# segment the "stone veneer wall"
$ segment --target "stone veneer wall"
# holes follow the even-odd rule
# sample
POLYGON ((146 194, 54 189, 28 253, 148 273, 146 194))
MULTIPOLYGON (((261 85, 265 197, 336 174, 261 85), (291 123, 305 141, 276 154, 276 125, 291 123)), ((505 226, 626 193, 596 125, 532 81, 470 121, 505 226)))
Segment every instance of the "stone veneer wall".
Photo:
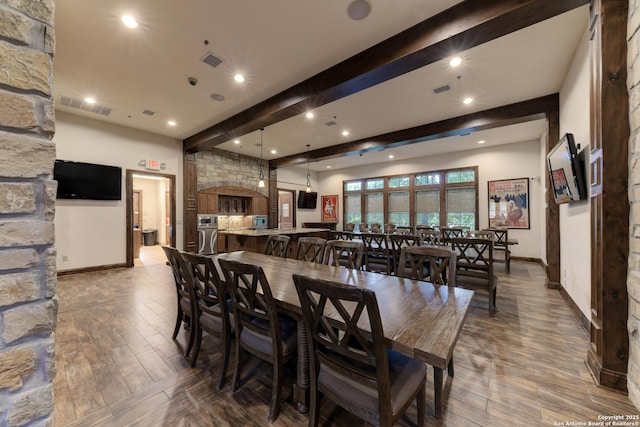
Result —
POLYGON ((260 193, 267 197, 269 196, 269 178, 268 161, 264 161, 265 188, 258 188, 259 164, 261 160, 251 157, 245 156, 235 153, 215 149, 210 151, 204 151, 196 153, 197 181, 197 191, 214 187, 228 186, 239 187, 249 189, 260 193))
POLYGON ((628 325, 630 350, 627 379, 628 394, 630 399, 636 407, 640 408, 640 83, 640 0, 629 0, 628 30, 628 54, 627 61, 628 65, 629 115, 630 130, 629 159, 629 198, 631 207, 630 220, 629 270, 627 282, 629 301, 629 314, 628 325))
POLYGON ((55 128, 54 104, 52 98, 54 39, 54 0, 1 0, 0 5, 0 426, 54 425, 54 402, 52 382, 55 375, 54 334, 57 312, 55 251, 54 246, 54 222, 56 182, 51 180, 56 148, 51 141, 55 128))

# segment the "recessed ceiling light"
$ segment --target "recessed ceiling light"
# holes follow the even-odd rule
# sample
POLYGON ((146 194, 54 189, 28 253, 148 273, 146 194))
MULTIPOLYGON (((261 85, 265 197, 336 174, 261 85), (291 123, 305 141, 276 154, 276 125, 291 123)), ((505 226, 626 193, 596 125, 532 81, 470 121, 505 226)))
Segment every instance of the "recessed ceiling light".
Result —
POLYGON ((327 169, 331 169, 333 167, 331 165, 327 165, 326 167, 327 169))
POLYGON ((83 99, 85 100, 84 101, 89 104, 95 104, 96 102, 97 101, 93 98, 91 97, 87 97, 83 99))
POLYGON ((236 139, 233 141, 235 145, 240 144, 240 140, 238 139, 236 139))
POLYGON ((347 12, 349 17, 354 20, 361 20, 367 17, 371 11, 371 3, 367 0, 354 0, 349 4, 347 12))
POLYGON ((342 130, 342 135, 344 136, 348 136, 349 134, 350 133, 346 130, 344 130, 343 132, 342 130))
POLYGON ((129 28, 137 28, 138 24, 135 18, 129 15, 125 15, 121 17, 121 19, 125 26, 129 28))
POLYGON ((455 56, 456 57, 452 57, 449 63, 450 66, 452 67, 456 67, 460 65, 462 61, 462 58, 455 56))
POLYGON ((481 140, 476 143, 480 144, 483 144, 487 141, 483 140, 481 140))
POLYGON ((234 80, 239 83, 241 83, 245 81, 245 77, 241 74, 237 74, 234 76, 234 80))
POLYGON ((468 105, 469 104, 473 102, 473 98, 468 97, 463 100, 463 103, 468 105))
POLYGON ((306 115, 307 118, 310 119, 314 117, 314 116, 313 112, 307 112, 306 115))
POLYGON ((393 156, 395 155, 392 154, 388 155, 389 160, 390 159, 393 159, 395 157, 393 156))
POLYGON ((166 123, 170 126, 176 126, 176 122, 171 120, 170 120, 166 123))
POLYGON ((272 149, 271 152, 271 154, 275 154, 278 152, 274 149, 272 149))

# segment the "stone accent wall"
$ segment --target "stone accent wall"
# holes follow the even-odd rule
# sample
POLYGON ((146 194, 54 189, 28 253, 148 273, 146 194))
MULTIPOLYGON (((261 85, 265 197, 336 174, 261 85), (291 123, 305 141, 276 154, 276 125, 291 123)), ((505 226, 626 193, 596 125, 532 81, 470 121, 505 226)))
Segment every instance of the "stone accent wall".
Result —
POLYGON ((235 153, 215 149, 210 151, 196 152, 197 181, 197 191, 213 187, 230 186, 239 187, 249 189, 260 193, 268 198, 269 178, 268 161, 264 160, 265 188, 258 188, 259 166, 260 160, 252 157, 245 156, 235 153))
POLYGON ((636 407, 640 408, 640 0, 629 0, 628 32, 628 73, 630 140, 629 147, 629 198, 631 207, 630 222, 629 269, 627 283, 629 302, 629 313, 628 326, 630 351, 627 378, 627 385, 629 397, 636 407))
POLYGON ((54 425, 54 402, 52 382, 55 375, 54 336, 57 312, 54 224, 56 182, 51 179, 56 149, 51 141, 55 128, 54 104, 52 97, 54 38, 54 0, 2 0, 0 4, 0 426, 54 425))

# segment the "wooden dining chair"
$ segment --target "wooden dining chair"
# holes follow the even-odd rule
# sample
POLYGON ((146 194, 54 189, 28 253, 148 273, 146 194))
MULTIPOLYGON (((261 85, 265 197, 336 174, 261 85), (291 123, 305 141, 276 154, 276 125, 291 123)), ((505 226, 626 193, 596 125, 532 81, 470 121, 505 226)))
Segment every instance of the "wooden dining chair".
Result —
POLYGON ((390 275, 393 267, 393 259, 387 235, 384 234, 368 233, 361 236, 364 247, 364 265, 366 270, 369 271, 383 272, 390 275))
POLYGON ((467 237, 483 239, 489 239, 494 241, 495 243, 495 234, 493 231, 487 230, 468 230, 470 231, 466 231, 465 236, 467 237))
POLYGON ((348 223, 346 224, 345 225, 344 230, 349 232, 353 232, 355 227, 355 223, 348 223))
POLYGON ((194 367, 198 358, 204 331, 219 338, 222 343, 223 366, 218 386, 220 390, 224 385, 229 364, 232 337, 235 329, 231 324, 229 313, 231 303, 225 283, 220 277, 212 258, 194 253, 180 252, 181 256, 186 265, 187 278, 195 292, 196 304, 195 320, 192 326, 195 336, 193 351, 191 358, 191 366, 194 367))
POLYGON ((456 253, 446 247, 426 246, 408 246, 402 248, 399 264, 408 267, 400 269, 398 276, 410 278, 416 280, 427 281, 437 285, 443 285, 456 286, 456 253))
POLYGON ((195 318, 195 296, 192 288, 187 281, 187 276, 186 267, 183 262, 178 249, 168 246, 161 246, 171 267, 175 282, 177 299, 177 315, 174 330, 171 339, 176 340, 180 327, 184 324, 185 330, 189 329, 189 336, 187 346, 182 354, 188 359, 195 338, 192 323, 195 318))
POLYGON ((337 266, 343 266, 350 269, 361 269, 364 250, 364 246, 362 242, 337 240, 327 240, 323 264, 337 266))
POLYGON ((391 426, 401 417, 415 399, 417 408, 417 426, 425 426, 425 403, 426 365, 422 362, 387 348, 385 341, 376 294, 371 290, 335 282, 294 274, 293 279, 299 296, 308 343, 311 376, 309 426, 316 426, 319 420, 320 404, 320 395, 324 396, 353 414, 374 425, 391 426), (370 330, 362 330, 358 324, 369 324, 370 330))
POLYGON ((464 237, 465 229, 461 227, 441 227, 440 230, 442 234, 441 239, 443 243, 448 244, 450 243, 451 238, 455 238, 464 237))
POLYGON ((291 239, 289 236, 283 235, 270 235, 267 239, 263 253, 267 255, 279 257, 286 258, 288 251, 289 244, 291 239))
POLYGON ((375 233, 380 233, 382 232, 382 228, 381 224, 377 223, 373 223, 369 229, 370 232, 375 233))
POLYGON ((297 242, 296 259, 311 262, 322 263, 324 258, 324 253, 327 240, 319 237, 309 237, 306 236, 298 238, 297 242))
MULTIPOLYGON (((394 262, 394 266, 393 271, 397 276, 400 268, 400 262, 401 251, 403 247, 410 246, 421 246, 422 242, 420 238, 415 235, 403 234, 392 234, 388 236, 391 244, 392 255, 394 262)), ((401 267, 405 268, 405 266, 401 267)))
POLYGON ((394 231, 394 232, 402 234, 414 234, 413 231, 413 227, 409 226, 397 226, 394 231))
POLYGON ((391 233, 396 231, 396 225, 391 223, 388 223, 384 224, 384 232, 387 233, 391 233))
POLYGON ((503 253, 504 256, 500 259, 494 257, 494 262, 503 262, 505 265, 505 272, 510 273, 511 252, 509 248, 508 228, 488 228, 487 230, 491 231, 495 234, 494 245, 494 255, 496 252, 503 253))
POLYGON ((441 236, 441 232, 433 229, 420 229, 416 235, 421 239, 423 244, 426 245, 439 246, 443 244, 441 236))
POLYGON ((353 239, 353 235, 351 232, 345 231, 333 231, 329 232, 329 240, 351 240, 353 239))
POLYGON ((488 291, 489 309, 491 314, 495 313, 496 309, 497 285, 497 278, 494 274, 493 259, 493 240, 489 239, 484 239, 461 237, 463 238, 451 238, 451 248, 456 254, 457 258, 456 273, 456 285, 467 288, 484 290, 488 291))
POLYGON ((273 365, 272 393, 269 414, 269 422, 275 422, 280 412, 284 364, 296 355, 296 321, 277 312, 269 284, 261 267, 236 261, 220 259, 219 262, 225 276, 227 285, 232 301, 234 323, 236 332, 234 366, 232 391, 236 392, 240 382, 243 358, 243 353, 249 353, 273 365))

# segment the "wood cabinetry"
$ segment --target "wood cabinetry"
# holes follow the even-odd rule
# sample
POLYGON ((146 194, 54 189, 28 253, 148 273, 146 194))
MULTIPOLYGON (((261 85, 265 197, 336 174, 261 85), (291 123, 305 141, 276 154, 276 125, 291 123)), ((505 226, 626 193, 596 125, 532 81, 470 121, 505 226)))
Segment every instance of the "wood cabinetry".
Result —
POLYGON ((218 214, 239 215, 243 215, 248 213, 248 207, 250 198, 246 197, 238 197, 226 196, 220 195, 218 199, 218 214))
POLYGON ((218 198, 219 198, 217 194, 209 194, 200 192, 198 195, 198 213, 209 214, 213 214, 218 213, 218 198))
POLYGON ((268 199, 265 197, 253 197, 251 200, 251 207, 249 213, 253 215, 268 215, 268 199))
POLYGON ((199 191, 197 195, 197 207, 198 213, 207 214, 234 215, 268 215, 269 199, 260 193, 248 189, 237 187, 216 187, 199 191))

